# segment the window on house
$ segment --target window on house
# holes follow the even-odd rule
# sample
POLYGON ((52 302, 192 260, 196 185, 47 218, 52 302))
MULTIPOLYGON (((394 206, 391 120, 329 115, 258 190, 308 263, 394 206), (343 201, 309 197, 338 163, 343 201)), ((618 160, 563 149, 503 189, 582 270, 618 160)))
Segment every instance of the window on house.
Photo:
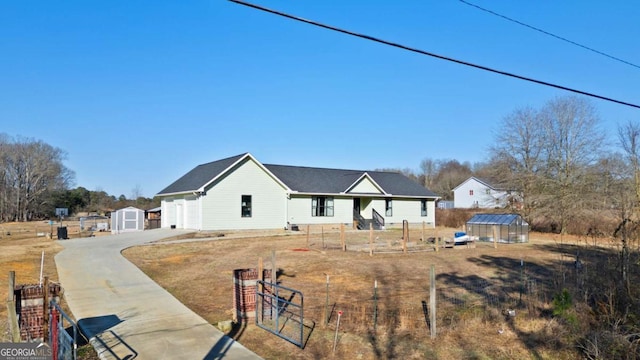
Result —
POLYGON ((473 196, 473 190, 469 190, 469 195, 472 196, 473 196))
POLYGON ((489 195, 491 194, 491 189, 487 188, 486 190, 486 194, 489 195))
POLYGON ((385 216, 390 217, 392 216, 392 199, 385 199, 385 216))
POLYGON ((427 210, 427 201, 428 200, 425 199, 421 200, 421 216, 426 216, 428 215, 427 210))
POLYGON ((252 196, 250 195, 242 195, 241 200, 241 216, 244 217, 251 217, 252 215, 252 209, 251 205, 252 201, 252 196))
POLYGON ((318 196, 316 197, 312 197, 312 216, 334 216, 334 206, 332 197, 318 196))

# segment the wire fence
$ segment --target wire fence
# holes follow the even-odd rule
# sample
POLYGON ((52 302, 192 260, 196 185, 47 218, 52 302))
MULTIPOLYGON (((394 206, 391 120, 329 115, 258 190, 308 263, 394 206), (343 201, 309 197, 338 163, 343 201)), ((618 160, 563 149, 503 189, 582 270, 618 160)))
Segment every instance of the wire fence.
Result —
MULTIPOLYGON (((454 247, 454 236, 453 232, 420 224, 410 224, 406 230, 401 227, 392 227, 385 230, 355 230, 347 227, 325 226, 304 227, 299 230, 307 234, 307 247, 311 249, 326 250, 333 250, 344 249, 348 251, 375 253, 414 252, 435 251, 437 247, 454 247)), ((475 241, 461 245, 465 247, 477 246, 475 241)))
MULTIPOLYGON (((442 284, 436 287, 436 318, 438 333, 446 332, 454 329, 462 321, 473 319, 495 319, 499 317, 508 318, 514 316, 516 311, 534 315, 547 300, 546 285, 541 285, 536 279, 526 279, 520 284, 515 286, 511 284, 503 285, 494 284, 483 279, 466 285, 449 286, 442 284)), ((375 330, 399 332, 405 332, 417 337, 428 336, 430 331, 430 311, 428 291, 398 293, 390 296, 373 297, 366 299, 354 299, 342 298, 334 302, 330 301, 326 307, 305 307, 305 317, 321 319, 330 327, 335 326, 338 311, 342 311, 340 328, 351 332, 365 334, 375 330)))

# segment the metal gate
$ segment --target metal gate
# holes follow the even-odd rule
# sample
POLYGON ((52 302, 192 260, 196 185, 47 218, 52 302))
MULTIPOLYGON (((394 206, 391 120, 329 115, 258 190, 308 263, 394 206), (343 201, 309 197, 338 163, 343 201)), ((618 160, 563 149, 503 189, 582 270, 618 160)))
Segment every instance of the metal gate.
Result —
POLYGON ((301 292, 273 283, 258 280, 256 290, 256 325, 302 348, 304 347, 303 296, 301 292))
POLYGON ((73 320, 65 313, 55 301, 51 301, 50 304, 49 342, 52 352, 54 360, 77 360, 77 337, 78 331, 77 326, 73 320), (68 333, 65 327, 65 323, 71 327, 72 335, 68 333))

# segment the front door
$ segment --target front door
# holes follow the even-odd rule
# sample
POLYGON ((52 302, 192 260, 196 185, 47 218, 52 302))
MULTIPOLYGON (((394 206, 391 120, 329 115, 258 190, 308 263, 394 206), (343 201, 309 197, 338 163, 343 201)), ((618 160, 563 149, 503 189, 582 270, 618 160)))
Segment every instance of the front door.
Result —
POLYGON ((353 201, 353 205, 354 213, 360 214, 361 206, 361 199, 359 198, 354 198, 353 201))

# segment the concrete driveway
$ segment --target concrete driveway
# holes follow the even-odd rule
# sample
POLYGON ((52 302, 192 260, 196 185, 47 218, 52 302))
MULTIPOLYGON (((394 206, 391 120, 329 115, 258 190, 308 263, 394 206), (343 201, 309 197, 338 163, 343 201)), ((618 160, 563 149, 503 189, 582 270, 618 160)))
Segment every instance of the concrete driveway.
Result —
POLYGON ((141 232, 134 232, 90 238, 58 241, 65 248, 55 258, 59 279, 64 290, 64 297, 81 329, 96 349, 101 359, 261 359, 256 355, 224 334, 185 306, 122 256, 121 251, 126 248, 147 243, 187 232, 179 230, 158 229, 141 232))

